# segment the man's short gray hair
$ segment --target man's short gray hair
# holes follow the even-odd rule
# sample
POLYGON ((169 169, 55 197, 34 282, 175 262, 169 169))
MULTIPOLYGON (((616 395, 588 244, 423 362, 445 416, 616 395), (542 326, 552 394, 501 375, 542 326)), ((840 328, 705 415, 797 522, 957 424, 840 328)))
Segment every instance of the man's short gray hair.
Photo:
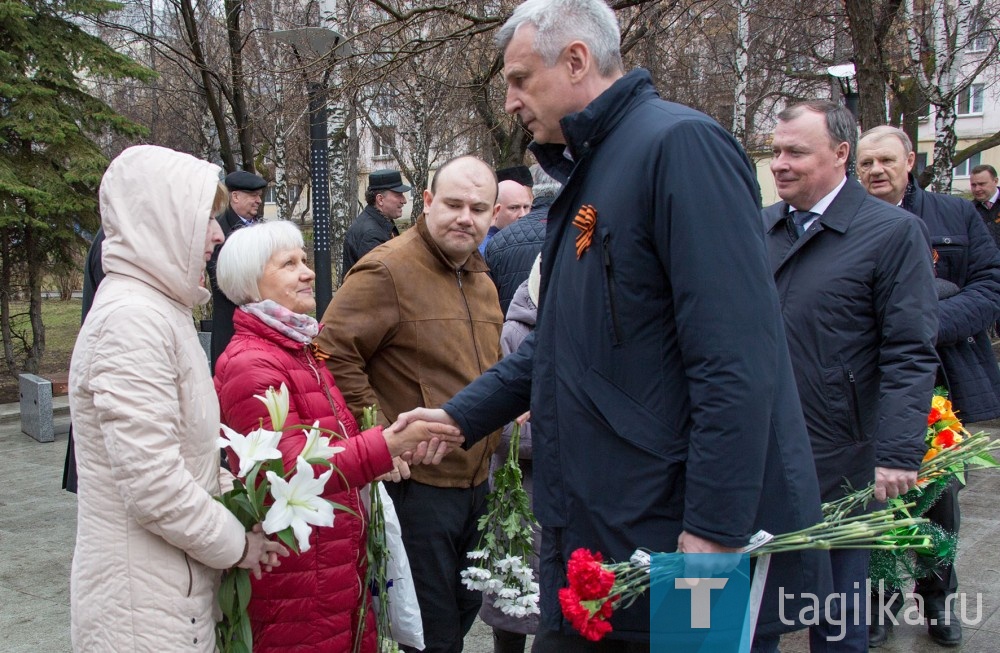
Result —
POLYGON ((561 190, 562 184, 545 172, 537 162, 530 167, 533 182, 532 191, 534 199, 547 198, 554 198, 561 190))
POLYGON ((528 0, 516 8, 511 16, 496 34, 495 41, 501 51, 505 51, 517 30, 524 24, 532 24, 537 30, 532 46, 547 68, 555 65, 561 52, 572 42, 579 40, 586 44, 594 58, 599 74, 605 78, 624 71, 620 50, 620 29, 614 11, 602 0, 528 0))
POLYGON ((779 113, 777 117, 779 121, 786 122, 796 119, 807 111, 820 114, 824 116, 832 149, 836 147, 841 143, 846 142, 849 146, 849 154, 856 154, 857 136, 858 129, 856 119, 844 105, 827 100, 812 100, 792 105, 779 113))
POLYGON ((876 140, 881 140, 885 138, 892 137, 896 138, 902 145, 904 149, 904 156, 908 156, 913 150, 912 142, 907 134, 901 129, 888 125, 882 125, 871 128, 862 133, 859 141, 869 138, 876 140))
POLYGON ((216 280, 221 291, 237 306, 262 300, 257 286, 265 269, 265 265, 274 253, 281 250, 304 248, 304 242, 301 231, 295 224, 284 220, 277 220, 250 225, 236 230, 226 238, 218 257, 216 271, 216 280))

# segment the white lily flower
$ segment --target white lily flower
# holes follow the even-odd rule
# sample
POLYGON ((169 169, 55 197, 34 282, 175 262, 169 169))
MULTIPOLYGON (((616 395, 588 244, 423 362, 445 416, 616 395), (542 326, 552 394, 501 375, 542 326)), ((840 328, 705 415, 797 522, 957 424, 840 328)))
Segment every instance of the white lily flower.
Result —
POLYGON ((279 431, 283 428, 289 412, 289 393, 284 381, 277 392, 273 387, 269 387, 263 396, 259 395, 253 395, 265 404, 272 423, 272 428, 279 431))
POLYGON ((310 549, 309 539, 311 525, 320 526, 332 526, 334 522, 333 508, 331 504, 320 496, 324 490, 326 484, 332 473, 332 469, 321 474, 318 478, 313 476, 313 468, 301 455, 297 460, 295 473, 288 482, 272 471, 267 471, 267 478, 271 485, 270 494, 275 499, 262 524, 265 533, 273 534, 291 526, 301 553, 310 549))
POLYGON ((314 423, 313 428, 305 431, 307 438, 306 443, 302 451, 299 455, 306 460, 321 459, 328 460, 333 456, 345 450, 344 447, 336 446, 330 447, 331 438, 323 436, 318 427, 320 421, 316 420, 314 423))
POLYGON ((218 445, 222 448, 231 447, 240 460, 240 467, 237 474, 239 478, 244 478, 258 462, 282 458, 281 452, 276 448, 282 434, 280 432, 263 429, 254 430, 245 436, 224 425, 220 425, 225 435, 218 438, 218 445))

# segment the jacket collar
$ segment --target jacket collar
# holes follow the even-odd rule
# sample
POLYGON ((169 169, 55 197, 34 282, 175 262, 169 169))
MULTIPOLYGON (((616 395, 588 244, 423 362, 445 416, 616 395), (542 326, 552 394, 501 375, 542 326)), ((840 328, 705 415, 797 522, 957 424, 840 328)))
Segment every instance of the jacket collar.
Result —
POLYGON ((902 208, 915 215, 922 216, 922 208, 924 197, 924 192, 919 185, 912 173, 908 173, 908 184, 904 194, 902 208))
POLYGON ((287 350, 296 351, 302 350, 306 346, 284 335, 266 324, 258 318, 238 308, 233 314, 234 334, 242 331, 265 340, 270 341, 287 350))
POLYGON ((389 229, 395 226, 393 221, 382 213, 373 205, 366 205, 364 211, 368 215, 377 219, 389 229))
MULTIPOLYGON (((831 229, 840 233, 846 232, 860 205, 867 196, 867 192, 855 178, 849 178, 827 209, 818 219, 819 223, 826 229, 831 229)), ((769 233, 779 226, 783 224, 788 214, 793 208, 785 202, 781 202, 781 210, 768 216, 769 220, 765 227, 769 233)), ((808 240, 809 234, 801 240, 808 240)))
MULTIPOLYGON (((454 272, 456 269, 454 265, 440 249, 432 237, 426 224, 426 217, 422 214, 414 227, 421 239, 427 249, 440 264, 450 272, 454 272)), ((488 272, 489 268, 482 256, 476 249, 460 269, 467 272, 488 272)))
POLYGON ((560 123, 567 145, 554 143, 548 144, 531 143, 529 147, 544 170, 554 178, 565 184, 575 164, 587 156, 614 128, 631 109, 634 103, 640 99, 659 97, 653 86, 651 76, 646 70, 639 68, 626 74, 617 80, 605 91, 579 112, 568 114, 561 119, 560 123), (567 159, 564 154, 568 148, 573 160, 567 159))
POLYGON ((819 236, 823 231, 828 229, 842 234, 846 232, 862 204, 868 196, 867 192, 856 179, 850 178, 843 187, 826 210, 818 219, 820 229, 812 228, 801 237, 793 240, 785 236, 786 217, 791 207, 785 202, 780 202, 780 211, 767 213, 768 221, 767 230, 773 246, 768 248, 772 272, 776 274, 791 258, 811 240, 819 236))

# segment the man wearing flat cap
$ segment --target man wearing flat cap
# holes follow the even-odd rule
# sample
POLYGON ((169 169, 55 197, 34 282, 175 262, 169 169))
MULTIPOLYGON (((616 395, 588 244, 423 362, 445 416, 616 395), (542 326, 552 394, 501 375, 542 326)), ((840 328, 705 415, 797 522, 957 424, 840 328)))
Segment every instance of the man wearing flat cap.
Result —
MULTIPOLYGON (((216 218, 227 239, 232 231, 253 224, 262 218, 263 190, 267 184, 266 179, 242 169, 226 175, 224 182, 230 193, 229 205, 224 213, 216 218)), ((207 267, 212 292, 213 322, 211 344, 211 366, 213 370, 215 362, 227 346, 233 335, 233 316, 236 306, 217 286, 215 273, 216 265, 223 243, 215 248, 207 267)))
POLYGON ((410 191, 412 187, 404 185, 399 171, 386 169, 371 172, 365 197, 367 205, 350 226, 345 237, 343 249, 343 260, 340 277, 341 281, 354 264, 375 247, 399 235, 394 221, 402 216, 403 208, 407 201, 404 194, 410 191))

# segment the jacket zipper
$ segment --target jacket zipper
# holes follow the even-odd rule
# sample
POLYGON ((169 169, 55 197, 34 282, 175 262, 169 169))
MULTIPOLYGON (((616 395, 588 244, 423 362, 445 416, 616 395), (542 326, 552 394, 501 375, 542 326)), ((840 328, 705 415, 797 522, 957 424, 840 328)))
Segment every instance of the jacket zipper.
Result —
POLYGON ((854 441, 860 443, 864 441, 864 435, 860 411, 860 403, 858 395, 856 379, 852 370, 848 369, 847 376, 850 389, 850 397, 855 428, 854 441))
POLYGON ((621 327, 617 310, 616 294, 614 280, 614 274, 612 260, 609 247, 610 243, 610 234, 606 234, 603 238, 602 244, 605 278, 607 284, 612 322, 612 326, 615 344, 621 343, 621 327))
POLYGON ((340 418, 331 394, 327 385, 323 380, 321 375, 314 365, 311 358, 304 348, 302 352, 306 362, 309 367, 313 372, 329 403, 334 417, 336 418, 341 431, 341 435, 345 439, 349 438, 346 427, 340 418))
POLYGON ((191 568, 190 560, 188 555, 185 551, 184 558, 188 572, 188 582, 189 580, 188 589, 186 595, 187 598, 190 598, 193 588, 193 572, 191 568))

